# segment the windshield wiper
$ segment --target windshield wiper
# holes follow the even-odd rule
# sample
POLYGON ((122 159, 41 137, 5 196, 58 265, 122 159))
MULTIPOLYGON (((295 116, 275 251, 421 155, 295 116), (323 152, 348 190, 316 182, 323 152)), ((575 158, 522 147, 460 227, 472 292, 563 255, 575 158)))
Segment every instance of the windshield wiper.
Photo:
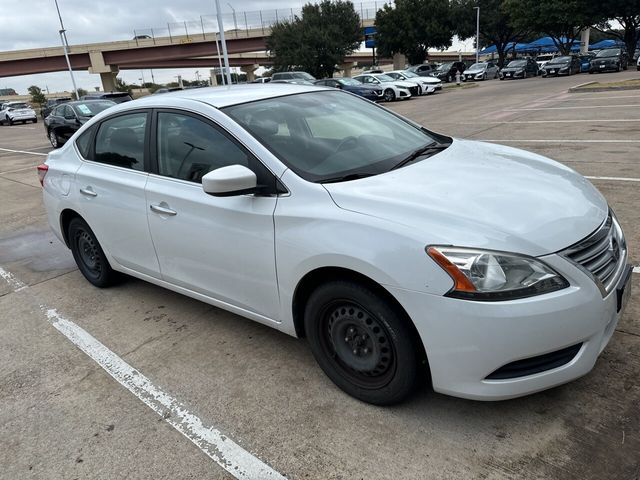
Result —
POLYGON ((334 183, 353 180, 369 177, 375 175, 374 173, 351 173, 341 176, 333 177, 320 180, 319 183, 334 183))
POLYGON ((422 156, 429 156, 439 152, 447 148, 450 144, 441 144, 437 142, 433 142, 414 151, 408 156, 404 159, 391 168, 390 170, 394 170, 402 167, 422 156))

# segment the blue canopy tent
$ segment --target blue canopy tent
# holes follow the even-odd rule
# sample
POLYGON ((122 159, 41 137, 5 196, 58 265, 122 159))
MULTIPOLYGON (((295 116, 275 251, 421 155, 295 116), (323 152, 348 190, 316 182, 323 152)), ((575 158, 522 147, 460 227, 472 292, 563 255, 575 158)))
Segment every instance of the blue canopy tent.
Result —
MULTIPOLYGON (((506 52, 511 54, 514 49, 517 53, 522 53, 538 54, 545 53, 553 53, 558 52, 558 49, 551 37, 542 37, 528 44, 511 42, 507 45, 506 52)), ((493 54, 497 53, 496 45, 487 47, 480 51, 480 55, 493 54)), ((580 40, 575 40, 571 47, 571 51, 580 51, 580 40)), ((565 37, 560 39, 564 42, 566 41, 565 37)))
POLYGON ((608 39, 604 39, 589 46, 589 50, 597 50, 606 48, 610 48, 624 46, 623 42, 619 40, 608 39))

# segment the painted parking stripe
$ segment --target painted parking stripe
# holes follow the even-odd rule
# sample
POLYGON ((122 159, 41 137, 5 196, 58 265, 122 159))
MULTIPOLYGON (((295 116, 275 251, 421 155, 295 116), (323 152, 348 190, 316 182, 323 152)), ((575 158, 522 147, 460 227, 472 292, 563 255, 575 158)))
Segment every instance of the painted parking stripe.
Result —
MULTIPOLYGON (((57 310, 40 304, 40 308, 50 324, 107 372, 108 374, 198 447, 204 453, 238 480, 286 480, 286 478, 261 460, 244 449, 216 428, 207 426, 182 403, 152 383, 150 379, 126 362, 107 347, 75 323, 59 314, 57 310)), ((38 300, 28 291, 29 287, 8 271, 0 267, 0 275, 11 287, 15 292, 26 291, 34 302, 38 300)))
POLYGON ((634 266, 633 269, 633 273, 640 273, 640 265, 636 266, 634 266))
POLYGON ((49 154, 47 153, 31 152, 29 151, 17 150, 2 148, 0 148, 0 151, 4 152, 19 153, 33 155, 43 156, 47 156, 49 154))
POLYGON ((599 180, 620 181, 635 182, 640 182, 640 178, 622 177, 615 177, 595 176, 586 176, 584 177, 588 179, 599 180))
POLYGON ((636 107, 640 107, 640 104, 626 104, 622 105, 605 105, 583 106, 576 106, 554 107, 546 107, 528 108, 508 109, 504 109, 500 111, 513 112, 522 111, 545 110, 555 110, 578 109, 583 109, 606 108, 619 108, 636 107))
POLYGON ((29 170, 33 170, 35 173, 36 167, 37 166, 30 166, 28 167, 24 167, 17 169, 5 171, 1 171, 0 174, 1 175, 19 172, 29 170))

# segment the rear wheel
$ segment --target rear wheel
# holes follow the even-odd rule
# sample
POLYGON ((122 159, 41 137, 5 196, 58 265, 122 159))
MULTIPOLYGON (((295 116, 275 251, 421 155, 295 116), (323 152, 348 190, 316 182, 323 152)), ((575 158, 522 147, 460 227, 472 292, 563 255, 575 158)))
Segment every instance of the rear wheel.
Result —
POLYGON ((360 284, 347 281, 333 281, 320 286, 311 295, 306 305, 304 319, 306 332, 313 355, 322 369, 337 386, 350 395, 365 402, 380 405, 387 405, 399 402, 411 393, 416 383, 418 359, 410 330, 401 314, 391 305, 368 288, 360 284))
POLYGON ((394 101, 396 97, 395 92, 391 89, 386 89, 384 92, 384 97, 385 101, 389 102, 394 101))
POLYGON ((111 268, 105 255, 95 235, 89 226, 83 219, 76 217, 71 220, 68 227, 68 237, 71 250, 77 265, 79 269, 86 279, 95 286, 102 288, 112 285, 119 280, 120 275, 111 268))
POLYGON ((54 148, 59 148, 61 147, 61 143, 58 136, 57 135, 53 129, 52 128, 49 132, 48 136, 51 144, 54 148))

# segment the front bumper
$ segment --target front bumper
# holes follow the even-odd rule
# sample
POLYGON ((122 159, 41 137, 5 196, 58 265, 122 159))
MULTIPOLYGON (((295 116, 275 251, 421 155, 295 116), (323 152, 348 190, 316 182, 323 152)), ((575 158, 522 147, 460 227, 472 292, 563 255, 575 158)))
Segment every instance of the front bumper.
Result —
POLYGON ((618 64, 616 63, 612 63, 606 62, 608 63, 598 64, 592 64, 590 67, 589 71, 592 72, 599 72, 614 71, 618 69, 618 64))
POLYGON ((461 76, 463 81, 468 81, 483 80, 483 78, 485 74, 485 72, 482 72, 478 73, 470 73, 472 74, 465 73, 461 76))
MULTIPOLYGON (((427 352, 434 391, 455 396, 480 400, 501 400, 526 395, 566 383, 586 374, 592 369, 598 356, 608 343, 622 313, 618 311, 618 294, 615 288, 604 299, 595 282, 573 264, 558 255, 550 255, 542 259, 562 273, 571 284, 568 288, 547 294, 518 300, 497 302, 482 302, 468 301, 388 287, 413 320, 427 352), (581 343, 578 353, 566 364, 537 373, 506 379, 486 379, 492 373, 510 363, 558 351, 581 343)), ((625 280, 622 274, 618 286, 625 280)))
POLYGON ((524 78, 524 72, 520 71, 510 71, 506 72, 500 72, 500 78, 505 79, 519 79, 524 78))

